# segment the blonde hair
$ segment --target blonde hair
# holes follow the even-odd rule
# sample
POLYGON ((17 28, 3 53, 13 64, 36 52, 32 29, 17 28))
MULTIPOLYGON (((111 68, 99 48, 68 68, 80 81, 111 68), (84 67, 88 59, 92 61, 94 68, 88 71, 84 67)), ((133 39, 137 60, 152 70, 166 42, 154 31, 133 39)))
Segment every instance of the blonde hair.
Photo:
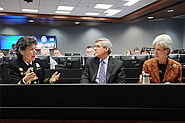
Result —
POLYGON ((166 54, 169 55, 172 49, 172 40, 170 36, 165 34, 163 34, 158 36, 154 39, 154 40, 152 44, 154 48, 154 46, 160 44, 162 48, 163 47, 165 50, 170 49, 170 51, 166 54))
POLYGON ((132 55, 131 50, 127 50, 124 55, 128 55, 127 54, 129 51, 131 56, 132 55))

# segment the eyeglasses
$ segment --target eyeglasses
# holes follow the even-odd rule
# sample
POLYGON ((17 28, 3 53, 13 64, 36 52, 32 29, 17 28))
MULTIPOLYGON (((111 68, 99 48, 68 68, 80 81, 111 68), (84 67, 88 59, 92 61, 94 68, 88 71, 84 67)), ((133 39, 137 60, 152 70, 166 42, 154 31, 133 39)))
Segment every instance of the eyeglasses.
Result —
POLYGON ((157 49, 156 51, 154 48, 154 52, 162 53, 161 52, 165 50, 157 49))
POLYGON ((86 51, 85 53, 90 54, 88 53, 93 53, 95 51, 86 51))

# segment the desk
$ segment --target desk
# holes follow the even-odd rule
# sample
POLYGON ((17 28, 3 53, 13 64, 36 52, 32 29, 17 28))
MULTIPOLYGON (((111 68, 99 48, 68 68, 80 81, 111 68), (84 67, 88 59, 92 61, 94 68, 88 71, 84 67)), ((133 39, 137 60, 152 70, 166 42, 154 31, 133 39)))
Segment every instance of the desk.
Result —
POLYGON ((0 85, 1 92, 1 110, 0 119, 49 119, 72 120, 168 120, 181 120, 185 121, 184 113, 185 111, 185 84, 173 84, 169 85, 157 84, 146 85, 138 84, 109 84, 105 85, 89 84, 60 84, 26 85, 9 85, 4 84, 0 85))
POLYGON ((50 78, 57 70, 60 74, 61 73, 60 77, 58 81, 56 81, 56 84, 69 84, 76 83, 80 83, 81 77, 81 75, 83 71, 82 69, 47 69, 43 70, 45 71, 45 78, 50 78))

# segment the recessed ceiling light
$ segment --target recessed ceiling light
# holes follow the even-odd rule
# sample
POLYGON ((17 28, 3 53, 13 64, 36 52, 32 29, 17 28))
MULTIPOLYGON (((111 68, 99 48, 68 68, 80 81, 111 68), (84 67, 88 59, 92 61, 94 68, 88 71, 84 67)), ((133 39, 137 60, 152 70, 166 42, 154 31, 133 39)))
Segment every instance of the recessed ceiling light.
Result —
POLYGON ((100 14, 101 13, 85 13, 85 15, 91 15, 94 16, 92 15, 96 16, 100 14))
POLYGON ((0 10, 5 10, 2 8, 0 8, 0 10))
POLYGON ((60 11, 55 11, 55 14, 70 14, 72 12, 60 11))
POLYGON ((22 9, 22 11, 27 12, 38 12, 38 10, 30 9, 22 9))
POLYGON ((112 16, 120 12, 121 11, 123 10, 110 9, 107 10, 103 13, 109 13, 105 16, 112 16))
POLYGON ((148 19, 152 19, 155 18, 151 16, 149 17, 148 18, 148 19))
POLYGON ((170 12, 168 13, 175 11, 171 9, 172 10, 167 10, 167 12, 170 12))
POLYGON ((81 23, 79 22, 75 22, 76 25, 79 25, 81 23))
POLYGON ((141 0, 122 0, 125 1, 129 1, 122 5, 125 6, 131 6, 140 1, 141 0))
POLYGON ((33 20, 29 20, 29 23, 33 23, 35 21, 33 20))
POLYGON ((57 10, 61 10, 72 11, 74 8, 75 7, 67 6, 58 6, 57 10))
POLYGON ((94 6, 94 8, 101 9, 108 9, 114 5, 106 4, 96 4, 98 5, 94 6))

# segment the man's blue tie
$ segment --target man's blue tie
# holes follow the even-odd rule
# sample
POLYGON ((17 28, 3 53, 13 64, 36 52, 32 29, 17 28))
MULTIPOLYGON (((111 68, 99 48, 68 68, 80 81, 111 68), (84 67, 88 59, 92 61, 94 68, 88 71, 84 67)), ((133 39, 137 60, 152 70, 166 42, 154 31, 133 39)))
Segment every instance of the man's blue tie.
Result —
POLYGON ((102 59, 101 63, 99 75, 99 84, 105 84, 106 77, 105 72, 104 62, 105 63, 102 59))

